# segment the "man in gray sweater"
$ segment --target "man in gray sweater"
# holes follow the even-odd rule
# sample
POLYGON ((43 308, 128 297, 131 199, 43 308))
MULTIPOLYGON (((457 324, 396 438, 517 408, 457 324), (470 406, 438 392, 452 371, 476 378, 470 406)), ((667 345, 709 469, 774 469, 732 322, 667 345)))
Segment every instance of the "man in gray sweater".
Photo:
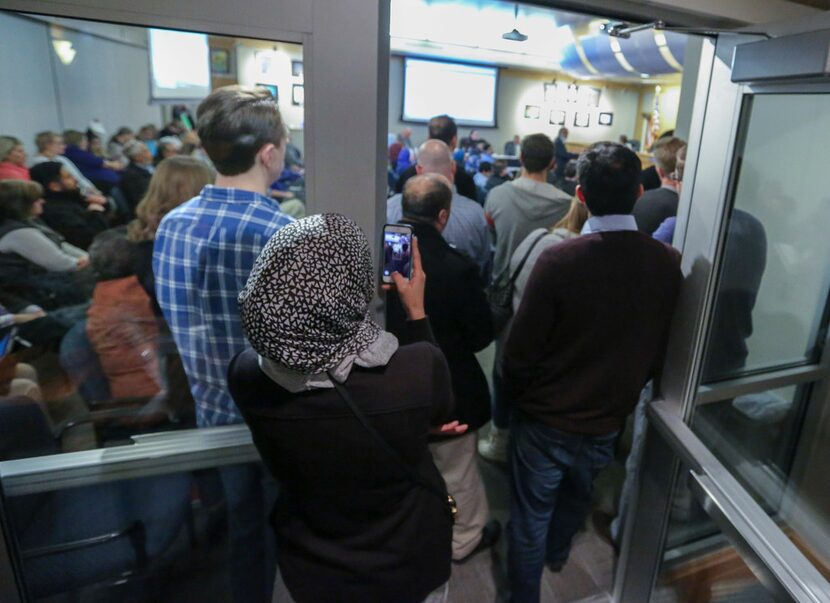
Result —
MULTIPOLYGON (((493 268, 493 289, 507 287, 510 279, 509 264, 514 250, 534 229, 551 227, 567 213, 571 200, 570 196, 547 182, 548 175, 555 165, 554 144, 547 135, 541 133, 526 136, 521 144, 521 155, 522 170, 519 178, 496 187, 488 194, 484 210, 495 240, 495 252, 493 268)), ((507 405, 501 390, 501 352, 506 333, 499 333, 496 339, 496 357, 493 379, 494 390, 491 429, 487 437, 479 442, 479 454, 491 460, 505 461, 509 418, 507 405)))

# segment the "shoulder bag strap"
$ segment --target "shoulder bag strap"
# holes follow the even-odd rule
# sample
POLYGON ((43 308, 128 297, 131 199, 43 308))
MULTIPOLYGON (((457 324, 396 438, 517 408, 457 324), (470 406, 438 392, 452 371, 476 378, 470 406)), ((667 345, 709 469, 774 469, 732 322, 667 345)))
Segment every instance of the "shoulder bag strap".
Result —
POLYGON ((508 283, 508 287, 513 287, 518 277, 526 263, 530 255, 537 245, 542 238, 550 233, 546 230, 538 236, 534 241, 524 256, 511 277, 508 283))
POLYGON ((330 379, 334 385, 335 389, 357 419, 387 454, 402 470, 410 481, 420 486, 439 497, 441 500, 446 502, 448 498, 448 493, 427 480, 415 469, 406 463, 397 451, 393 449, 383 437, 369 422, 366 416, 356 405, 347 389, 341 384, 335 381, 333 377, 329 375, 330 379))

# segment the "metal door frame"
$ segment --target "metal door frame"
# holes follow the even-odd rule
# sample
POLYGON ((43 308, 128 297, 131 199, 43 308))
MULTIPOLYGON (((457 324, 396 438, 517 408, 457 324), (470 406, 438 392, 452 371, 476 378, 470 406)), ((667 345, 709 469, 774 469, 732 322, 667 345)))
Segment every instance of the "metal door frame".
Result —
POLYGON ((830 82, 748 85, 731 82, 732 52, 737 45, 755 40, 747 36, 723 35, 717 40, 704 40, 687 163, 674 244, 683 252, 682 269, 685 279, 673 324, 659 398, 648 409, 649 419, 639 485, 628 514, 614 586, 614 602, 643 603, 650 599, 660 570, 671 509, 671 498, 679 479, 688 479, 695 497, 763 585, 780 600, 816 603, 830 600, 830 584, 688 426, 696 404, 720 400, 737 395, 815 381, 813 408, 830 404, 830 358, 826 342, 823 357, 813 364, 775 370, 699 388, 699 378, 716 291, 732 196, 732 184, 743 102, 747 95, 770 93, 830 93, 830 82))

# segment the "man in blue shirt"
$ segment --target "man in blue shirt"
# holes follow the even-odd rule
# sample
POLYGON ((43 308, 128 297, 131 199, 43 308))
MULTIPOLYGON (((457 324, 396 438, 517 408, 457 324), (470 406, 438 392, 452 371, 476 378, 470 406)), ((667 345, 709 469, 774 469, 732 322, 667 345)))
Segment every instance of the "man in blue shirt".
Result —
MULTIPOLYGON (((278 202, 267 195, 268 186, 282 173, 287 133, 275 101, 267 92, 228 87, 217 90, 202 102, 197 112, 198 132, 202 145, 218 172, 215 185, 207 185, 199 195, 167 214, 159 226, 154 247, 153 267, 158 300, 179 350, 196 405, 197 424, 202 428, 243 422, 241 415, 227 390, 226 371, 231 358, 246 347, 236 300, 263 246, 278 229, 294 220, 280 211, 278 202)), ((236 603, 269 601, 274 567, 266 562, 265 496, 262 485, 263 471, 259 463, 220 468, 229 514, 229 530, 232 592, 236 603)))

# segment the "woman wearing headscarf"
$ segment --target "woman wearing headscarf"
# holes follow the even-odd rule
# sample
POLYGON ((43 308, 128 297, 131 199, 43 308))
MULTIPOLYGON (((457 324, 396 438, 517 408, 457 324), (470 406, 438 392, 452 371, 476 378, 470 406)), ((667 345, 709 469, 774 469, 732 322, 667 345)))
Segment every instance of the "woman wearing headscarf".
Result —
MULTIPOLYGON (((411 603, 446 600, 451 558, 452 520, 444 483, 427 449, 427 432, 446 421, 452 406, 450 375, 445 359, 434 343, 423 305, 424 278, 416 241, 411 280, 395 274, 396 289, 408 316, 406 340, 401 343, 372 320, 369 307, 376 287, 369 242, 356 224, 340 214, 324 214, 305 218, 280 229, 264 248, 239 298, 243 326, 252 347, 236 356, 229 367, 229 389, 252 432, 260 456, 283 489, 272 518, 279 542, 277 600, 301 603, 411 603)), ((439 429, 457 434, 467 429, 452 422, 439 429)))

